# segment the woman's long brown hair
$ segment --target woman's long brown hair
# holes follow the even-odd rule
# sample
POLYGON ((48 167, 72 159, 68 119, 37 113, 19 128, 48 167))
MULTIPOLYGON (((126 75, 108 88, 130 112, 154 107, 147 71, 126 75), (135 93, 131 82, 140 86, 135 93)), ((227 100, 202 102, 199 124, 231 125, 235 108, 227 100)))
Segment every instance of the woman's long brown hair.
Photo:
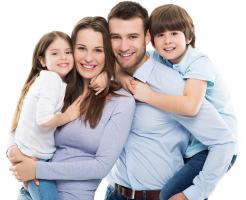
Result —
MULTIPOLYGON (((116 95, 114 92, 120 88, 118 84, 111 79, 114 78, 115 64, 115 58, 112 50, 108 25, 107 21, 103 17, 99 17, 87 17, 80 20, 75 26, 72 33, 71 40, 72 38, 73 47, 75 47, 78 32, 83 29, 91 29, 102 34, 103 42, 105 57, 105 65, 102 71, 106 72, 108 79, 107 86, 104 91, 97 95, 95 95, 95 92, 90 89, 89 90, 88 94, 81 104, 80 109, 81 119, 83 119, 85 123, 89 122, 91 128, 95 128, 101 118, 102 114, 107 98, 109 94, 116 95)), ((71 95, 70 100, 73 101, 79 96, 83 93, 84 85, 83 81, 83 77, 77 73, 76 80, 76 84, 71 95)), ((65 102, 63 109, 64 112, 69 105, 69 102, 65 102)))

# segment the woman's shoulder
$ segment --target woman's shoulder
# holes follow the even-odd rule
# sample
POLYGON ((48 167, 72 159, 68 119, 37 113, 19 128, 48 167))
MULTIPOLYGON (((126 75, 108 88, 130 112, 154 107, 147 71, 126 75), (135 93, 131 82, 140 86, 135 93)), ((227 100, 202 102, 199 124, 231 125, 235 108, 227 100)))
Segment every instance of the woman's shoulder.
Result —
POLYGON ((121 104, 135 104, 135 100, 133 96, 127 91, 124 89, 122 88, 116 91, 115 92, 116 95, 113 95, 111 100, 114 101, 116 101, 121 104))

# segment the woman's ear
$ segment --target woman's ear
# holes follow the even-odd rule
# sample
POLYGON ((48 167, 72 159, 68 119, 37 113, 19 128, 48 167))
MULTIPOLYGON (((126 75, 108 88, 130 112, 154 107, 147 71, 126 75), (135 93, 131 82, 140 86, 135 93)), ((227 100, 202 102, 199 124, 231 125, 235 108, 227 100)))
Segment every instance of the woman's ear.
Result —
POLYGON ((39 57, 39 62, 40 62, 43 68, 47 67, 46 66, 45 62, 44 57, 39 56, 41 57, 39 57))

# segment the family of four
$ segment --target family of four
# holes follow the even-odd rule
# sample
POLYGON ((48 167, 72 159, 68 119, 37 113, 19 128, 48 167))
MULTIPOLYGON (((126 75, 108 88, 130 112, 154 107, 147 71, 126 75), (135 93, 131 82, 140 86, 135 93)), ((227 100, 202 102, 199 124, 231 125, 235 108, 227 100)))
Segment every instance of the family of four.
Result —
POLYGON ((193 22, 188 13, 180 6, 168 4, 156 8, 149 17, 147 10, 138 3, 130 1, 123 1, 114 6, 108 15, 108 20, 98 16, 82 18, 75 26, 70 37, 63 32, 55 31, 45 34, 36 45, 33 55, 31 71, 23 87, 13 120, 7 154, 12 165, 10 169, 15 177, 24 184, 19 193, 18 200, 93 200, 96 189, 103 178, 107 176, 109 184, 104 200, 126 200, 130 199, 141 200, 202 200, 208 198, 218 182, 233 164, 237 155, 236 120, 230 102, 228 93, 219 74, 208 57, 195 48, 195 35, 193 22), (156 51, 147 52, 145 47, 150 41, 156 51))

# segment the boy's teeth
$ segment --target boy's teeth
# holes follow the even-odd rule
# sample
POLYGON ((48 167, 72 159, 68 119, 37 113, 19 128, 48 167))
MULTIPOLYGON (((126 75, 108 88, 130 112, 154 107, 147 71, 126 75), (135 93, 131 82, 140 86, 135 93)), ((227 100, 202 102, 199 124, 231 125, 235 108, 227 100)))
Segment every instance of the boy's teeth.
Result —
POLYGON ((173 48, 167 48, 164 50, 169 51, 175 49, 173 48))

